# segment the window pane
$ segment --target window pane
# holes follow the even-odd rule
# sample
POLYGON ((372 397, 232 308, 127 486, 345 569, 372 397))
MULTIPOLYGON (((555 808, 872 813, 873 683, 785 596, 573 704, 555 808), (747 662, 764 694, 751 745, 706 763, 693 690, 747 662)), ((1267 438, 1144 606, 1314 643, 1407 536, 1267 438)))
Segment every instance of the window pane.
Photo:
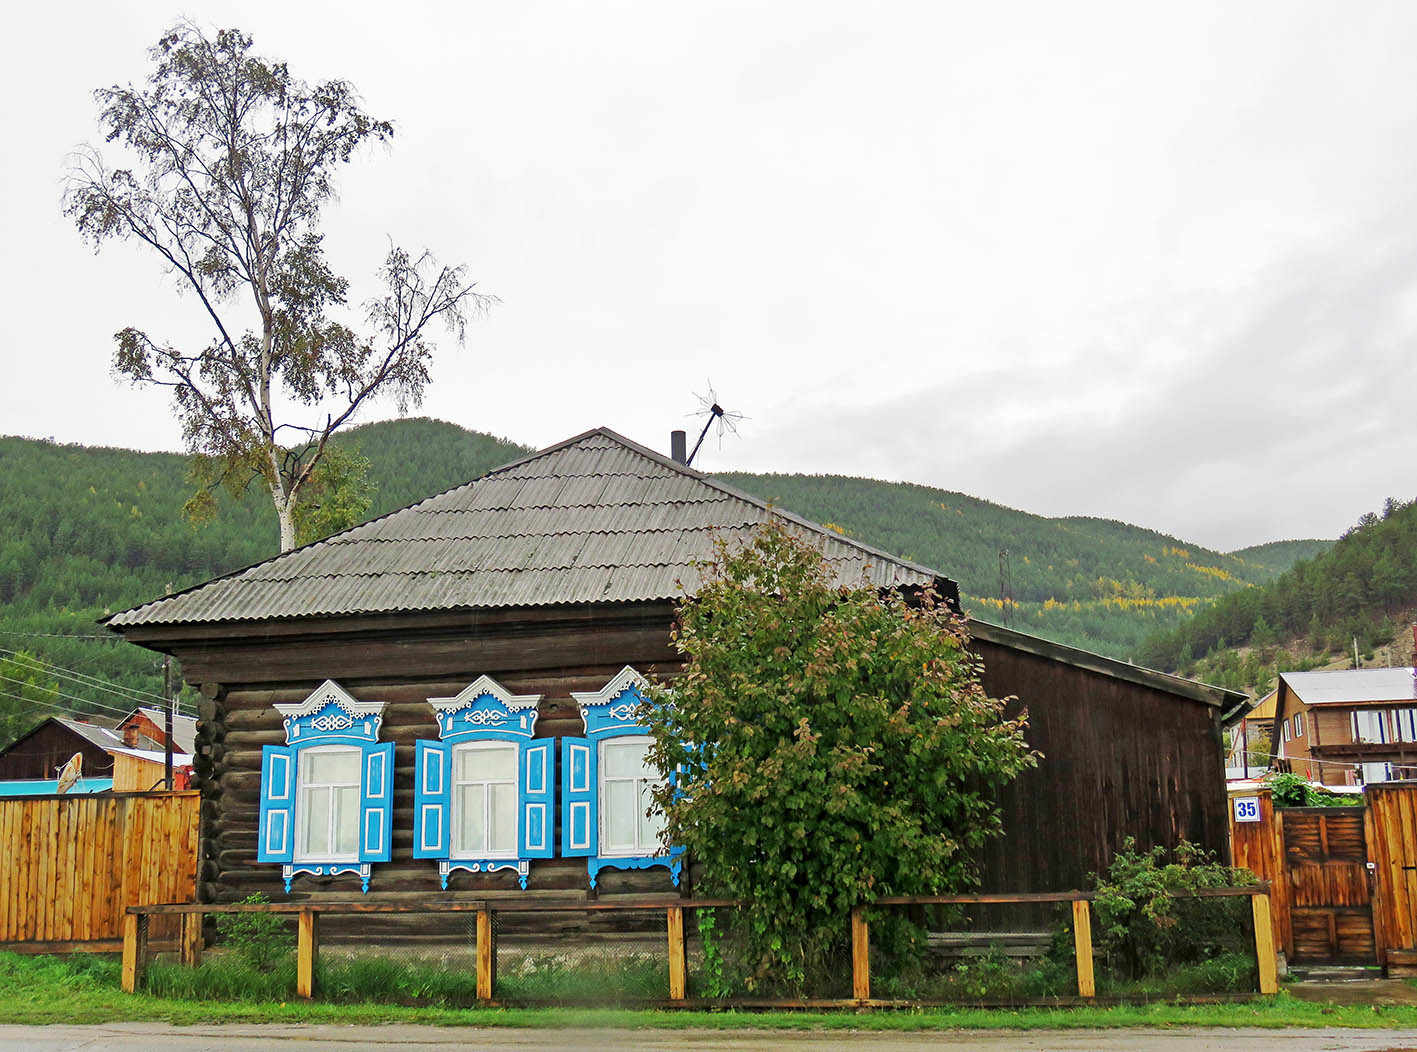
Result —
POLYGON ((641 788, 639 814, 639 844, 647 853, 654 854, 660 850, 659 832, 663 829, 665 822, 663 813, 656 808, 650 816, 645 816, 645 811, 652 807, 653 800, 650 788, 651 783, 641 782, 641 788))
POLYGON ((517 846, 516 842, 517 824, 517 793, 515 785, 504 784, 490 786, 491 798, 491 831, 489 851, 498 854, 515 854, 517 846))
POLYGON ((606 742, 604 748, 604 776, 609 778, 622 777, 636 778, 645 776, 646 772, 645 756, 649 746, 649 742, 606 742))
POLYGON ((321 857, 329 854, 330 788, 312 788, 305 791, 305 812, 303 819, 306 833, 305 852, 309 857, 321 857))
POLYGON ((633 849, 635 831, 638 820, 636 813, 636 782, 627 781, 609 781, 604 784, 604 813, 602 819, 604 826, 608 851, 621 851, 633 849))
POLYGON ((354 855, 358 853, 359 791, 356 787, 345 787, 333 790, 335 794, 335 841, 334 853, 338 855, 354 855))
POLYGON ((509 743, 493 749, 480 750, 478 755, 483 765, 482 777, 490 781, 516 782, 518 746, 509 743))
POLYGON ((312 752, 306 754, 306 784, 332 784, 336 783, 357 784, 360 780, 360 751, 356 749, 342 749, 337 751, 327 752, 312 752))
POLYGON ((460 817, 458 854, 482 854, 486 852, 484 813, 484 786, 480 783, 459 787, 460 817))

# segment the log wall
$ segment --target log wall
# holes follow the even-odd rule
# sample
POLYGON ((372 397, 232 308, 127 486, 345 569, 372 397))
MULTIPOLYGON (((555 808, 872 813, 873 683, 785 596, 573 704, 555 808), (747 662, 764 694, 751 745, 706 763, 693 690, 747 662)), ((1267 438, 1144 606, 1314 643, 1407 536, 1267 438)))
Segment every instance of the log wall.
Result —
MULTIPOLYGON (((583 729, 571 692, 598 690, 627 663, 643 673, 671 675, 679 666, 668 640, 673 608, 667 603, 484 614, 393 617, 184 631, 206 636, 171 645, 189 681, 203 690, 195 774, 203 795, 204 850, 198 887, 202 902, 229 903, 258 890, 284 902, 279 866, 256 863, 260 747, 285 742, 276 703, 299 703, 325 678, 334 678, 357 699, 386 701, 382 738, 397 744, 392 861, 375 865, 368 897, 388 901, 509 895, 530 902, 540 895, 590 894, 584 859, 533 861, 527 892, 519 891, 514 873, 451 874, 448 893, 440 891, 436 863, 412 859, 414 742, 438 737, 428 697, 454 695, 479 675, 488 674, 515 694, 542 694, 536 736, 579 735, 583 729)), ((1129 835, 1143 847, 1189 839, 1228 858, 1222 748, 1216 707, 1003 645, 977 641, 991 693, 1018 696, 1031 715, 1030 743, 1045 754, 1038 770, 1024 775, 1001 799, 1007 837, 986 849, 981 859, 983 886, 1002 891, 1050 891, 1084 887, 1088 872, 1101 870, 1129 835)), ((603 871, 599 893, 676 894, 664 869, 641 872, 603 871)), ((290 900, 347 899, 361 895, 357 877, 316 878, 300 874, 292 884, 290 900)))
POLYGON ((93 948, 112 948, 122 936, 122 915, 127 906, 194 901, 198 837, 198 794, 194 792, 0 798, 0 944, 13 949, 74 948, 74 944, 93 944, 93 948))

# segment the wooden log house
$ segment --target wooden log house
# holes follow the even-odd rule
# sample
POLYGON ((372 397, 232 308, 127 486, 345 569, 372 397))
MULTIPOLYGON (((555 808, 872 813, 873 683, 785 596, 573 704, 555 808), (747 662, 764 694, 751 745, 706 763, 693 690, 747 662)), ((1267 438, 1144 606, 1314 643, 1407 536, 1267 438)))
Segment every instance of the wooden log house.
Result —
MULTIPOLYGON (((594 748, 568 753, 568 745, 614 732, 608 685, 632 690, 635 674, 672 675, 679 664, 668 640, 677 600, 697 586, 694 560, 709 556, 714 537, 740 538, 771 516, 785 521, 820 547, 841 579, 886 588, 932 585, 957 602, 956 585, 937 571, 883 553, 760 501, 605 429, 597 428, 366 525, 108 618, 108 627, 140 645, 179 658, 184 677, 201 691, 195 779, 202 792, 199 902, 232 902, 258 890, 277 900, 343 900, 367 890, 370 901, 537 896, 688 893, 687 879, 675 887, 668 867, 601 866, 570 849, 577 835, 567 821, 594 748), (477 725, 514 729, 486 747, 516 747, 527 763, 552 763, 554 786, 520 784, 519 807, 542 803, 551 841, 519 866, 447 866, 425 849, 438 840, 434 770, 452 776, 436 745, 452 747, 477 725), (362 860, 320 871, 270 862, 284 843, 286 792, 310 755, 312 727, 365 758, 362 860), (392 756, 387 789, 375 773, 392 756), (559 750, 532 748, 555 737, 559 750)), ((1049 891, 1079 887, 1131 835, 1144 847, 1186 838, 1228 858, 1220 711, 1238 696, 975 621, 972 632, 991 693, 1016 696, 1029 711, 1029 741, 1045 758, 1001 799, 1007 835, 982 854, 982 886, 993 891, 1049 891)), ((479 817, 494 822, 497 791, 491 782, 480 786, 479 817)), ((318 803, 323 822, 341 788, 333 774, 318 803)), ((328 846, 344 833, 330 825, 314 835, 328 846)), ((535 821, 521 811, 522 852, 535 821)), ((470 833, 491 845, 490 826, 470 833)))

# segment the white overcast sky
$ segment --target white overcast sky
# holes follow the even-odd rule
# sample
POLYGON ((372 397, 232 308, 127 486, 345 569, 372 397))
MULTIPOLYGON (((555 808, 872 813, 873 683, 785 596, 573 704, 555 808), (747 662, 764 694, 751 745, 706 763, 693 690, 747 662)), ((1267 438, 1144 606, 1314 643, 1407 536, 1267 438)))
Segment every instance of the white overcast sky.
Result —
POLYGON ((461 350, 444 340, 423 413, 541 447, 601 423, 662 450, 712 381, 724 406, 747 414, 739 438, 706 444, 699 468, 856 474, 937 485, 1041 513, 1115 516, 1222 549, 1286 537, 1335 535, 1388 495, 1412 497, 1417 448, 1417 3, 958 3, 380 3, 85 3, 12 8, 0 48, 0 290, 0 432, 145 449, 181 448, 164 394, 115 384, 109 372, 113 332, 132 324, 160 337, 206 338, 193 304, 140 248, 114 244, 95 256, 59 212, 67 153, 97 135, 92 88, 146 77, 146 49, 177 16, 244 29, 301 77, 350 79, 373 114, 396 122, 396 139, 347 168, 326 225, 331 260, 365 293, 388 239, 468 265, 480 288, 502 299, 461 350))

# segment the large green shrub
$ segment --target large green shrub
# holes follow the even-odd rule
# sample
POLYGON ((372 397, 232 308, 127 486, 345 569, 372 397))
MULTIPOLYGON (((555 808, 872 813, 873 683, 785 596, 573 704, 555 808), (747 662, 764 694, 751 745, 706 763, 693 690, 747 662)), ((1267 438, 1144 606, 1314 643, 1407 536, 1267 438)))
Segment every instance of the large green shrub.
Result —
POLYGON ((673 642, 687 665, 672 687, 653 688, 654 761, 678 776, 657 796, 668 817, 667 837, 703 866, 700 891, 743 900, 743 911, 724 916, 748 989, 801 989, 814 963, 827 963, 844 942, 850 908, 884 895, 945 893, 971 884, 975 849, 1001 829, 996 801, 1000 788, 1036 761, 1024 742, 1024 718, 1005 719, 1004 702, 986 695, 962 623, 929 593, 912 604, 894 592, 837 586, 822 555, 779 523, 758 528, 750 543, 734 548, 721 543, 712 561, 699 567, 702 583, 694 600, 682 604, 673 642))
MULTIPOLYGON (((217 914, 216 927, 222 943, 236 953, 255 971, 266 972, 288 954, 294 943, 288 920, 276 914, 255 912, 249 913, 217 914)), ((242 904, 264 904, 270 901, 264 894, 256 892, 241 900, 242 904)))

